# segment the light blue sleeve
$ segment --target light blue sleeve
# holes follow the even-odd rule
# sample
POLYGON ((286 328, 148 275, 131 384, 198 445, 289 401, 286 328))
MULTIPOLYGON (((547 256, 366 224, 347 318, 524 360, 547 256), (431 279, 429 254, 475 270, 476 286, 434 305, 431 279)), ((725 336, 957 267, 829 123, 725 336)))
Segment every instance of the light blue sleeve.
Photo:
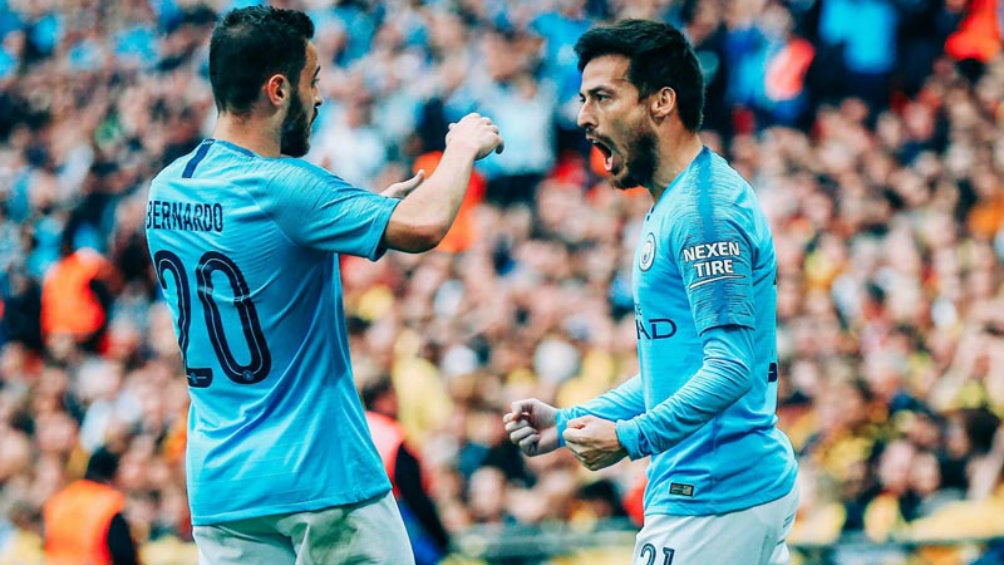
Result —
POLYGON ((556 419, 556 424, 560 445, 564 445, 563 434, 569 420, 586 415, 591 415, 610 421, 628 420, 645 412, 645 405, 640 375, 636 375, 617 387, 581 405, 559 410, 556 419))
POLYGON ((755 326, 755 314, 752 271, 754 248, 750 241, 749 231, 741 223, 741 214, 723 214, 724 207, 713 208, 711 204, 699 205, 696 210, 682 214, 672 221, 670 245, 675 255, 697 330, 701 333, 714 326, 729 325, 755 326))
POLYGON ((269 185, 267 194, 258 202, 291 240, 300 245, 310 248, 365 257, 375 261, 385 250, 381 244, 384 231, 399 200, 383 196, 352 185, 321 168, 305 164, 291 165, 269 185))
POLYGON ((744 326, 730 325, 714 327, 702 334, 704 361, 702 366, 694 376, 674 394, 644 414, 631 420, 618 422, 616 426, 618 438, 632 459, 637 459, 667 450, 721 413, 746 393, 753 386, 754 331, 744 326))

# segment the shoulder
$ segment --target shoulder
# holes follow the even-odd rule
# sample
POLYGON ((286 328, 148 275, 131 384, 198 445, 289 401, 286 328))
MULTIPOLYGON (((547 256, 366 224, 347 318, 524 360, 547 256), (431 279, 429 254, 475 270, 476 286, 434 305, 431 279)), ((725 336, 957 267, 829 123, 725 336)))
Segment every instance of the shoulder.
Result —
POLYGON ((722 160, 718 163, 711 161, 693 169, 686 183, 682 183, 665 212, 663 226, 670 240, 676 245, 683 245, 695 241, 742 240, 751 244, 757 240, 757 206, 753 192, 748 182, 717 155, 712 156, 722 160))
POLYGON ((725 158, 716 153, 709 151, 710 157, 704 166, 698 181, 703 192, 707 193, 714 202, 719 205, 733 203, 741 203, 743 195, 752 190, 751 184, 733 168, 725 158))
POLYGON ((269 171, 274 183, 292 185, 299 189, 327 189, 348 187, 352 185, 324 168, 300 158, 282 157, 265 161, 262 166, 269 171))
POLYGON ((152 184, 155 185, 181 177, 186 164, 194 155, 194 150, 192 152, 177 158, 162 169, 152 180, 152 184))
POLYGON ((316 178, 320 179, 334 175, 325 169, 301 158, 287 157, 281 157, 267 160, 265 166, 277 171, 281 171, 287 174, 309 178, 316 178))
POLYGON ((109 264, 109 261, 99 252, 89 247, 81 247, 74 253, 74 257, 83 265, 95 268, 109 264))
POLYGON ((706 149, 706 154, 701 156, 702 161, 692 168, 677 190, 671 195, 674 201, 667 211, 667 215, 671 217, 675 222, 687 220, 694 221, 713 218, 739 220, 747 217, 755 198, 752 187, 724 158, 706 149))
POLYGON ((366 420, 371 429, 371 433, 375 436, 380 435, 403 436, 400 426, 396 421, 389 417, 366 409, 365 414, 366 420))

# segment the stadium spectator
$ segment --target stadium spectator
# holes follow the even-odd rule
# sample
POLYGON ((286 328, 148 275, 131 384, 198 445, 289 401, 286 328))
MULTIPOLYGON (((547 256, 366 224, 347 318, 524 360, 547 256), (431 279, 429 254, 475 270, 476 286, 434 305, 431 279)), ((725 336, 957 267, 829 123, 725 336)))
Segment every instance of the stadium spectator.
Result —
POLYGON ((61 257, 47 271, 41 291, 41 330, 44 339, 49 340, 67 336, 86 349, 93 351, 101 347, 107 328, 108 310, 118 289, 117 276, 110 262, 97 252, 89 248, 75 249, 72 241, 75 231, 68 228, 64 233, 61 245, 61 257))
POLYGON ((56 565, 137 565, 138 561, 138 552, 127 523, 123 516, 125 497, 114 485, 118 464, 118 456, 103 448, 99 448, 90 457, 84 478, 72 483, 49 498, 44 507, 45 555, 48 564, 56 565))
POLYGON ((408 444, 405 432, 398 421, 398 403, 396 393, 389 375, 383 374, 361 384, 360 393, 366 412, 366 419, 376 447, 388 476, 409 536, 417 565, 432 565, 440 562, 449 550, 449 536, 440 520, 435 504, 427 492, 429 480, 416 453, 408 444))
POLYGON ((822 46, 839 54, 832 60, 839 65, 828 70, 838 78, 829 84, 843 87, 843 91, 830 91, 828 95, 853 96, 860 98, 877 110, 885 109, 889 102, 889 80, 897 61, 896 39, 900 14, 894 2, 886 0, 824 0, 820 2, 819 35, 822 46))

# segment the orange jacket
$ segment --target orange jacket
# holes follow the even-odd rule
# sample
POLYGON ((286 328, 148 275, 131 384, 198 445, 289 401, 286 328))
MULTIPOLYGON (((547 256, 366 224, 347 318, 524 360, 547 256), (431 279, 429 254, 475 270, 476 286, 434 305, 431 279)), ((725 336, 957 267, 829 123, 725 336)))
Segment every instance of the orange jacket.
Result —
POLYGON ((776 54, 768 61, 765 77, 765 90, 768 97, 775 101, 787 101, 796 98, 804 89, 804 82, 805 76, 815 56, 815 51, 811 43, 803 39, 792 39, 776 54))
MULTIPOLYGON (((457 216, 452 226, 435 249, 452 253, 462 252, 469 249, 478 236, 478 228, 475 221, 474 210, 484 199, 486 188, 486 180, 476 171, 471 175, 467 191, 459 209, 457 216)), ((424 154, 418 157, 413 166, 414 173, 420 170, 425 170, 425 178, 429 178, 435 170, 441 160, 443 154, 440 150, 424 154)))
POLYGON ((112 518, 124 508, 125 496, 110 486, 87 480, 79 480, 72 483, 51 497, 45 504, 43 510, 45 533, 44 551, 47 565, 108 565, 112 563, 107 537, 112 518))
POLYGON ((399 423, 390 417, 370 411, 366 411, 365 415, 373 440, 393 488, 394 496, 399 498, 400 494, 394 475, 398 452, 405 439, 405 435, 399 423))
POLYGON ((946 52, 956 60, 975 59, 985 63, 990 62, 1000 54, 1002 49, 1001 29, 998 20, 998 0, 970 0, 966 15, 960 24, 958 30, 949 36, 945 45, 946 52))
POLYGON ((86 249, 77 251, 61 259, 48 270, 43 281, 41 301, 41 323, 43 334, 48 335, 54 333, 70 333, 79 338, 85 338, 99 330, 105 321, 106 314, 90 285, 91 281, 100 278, 108 272, 110 265, 105 259, 95 252, 86 249))

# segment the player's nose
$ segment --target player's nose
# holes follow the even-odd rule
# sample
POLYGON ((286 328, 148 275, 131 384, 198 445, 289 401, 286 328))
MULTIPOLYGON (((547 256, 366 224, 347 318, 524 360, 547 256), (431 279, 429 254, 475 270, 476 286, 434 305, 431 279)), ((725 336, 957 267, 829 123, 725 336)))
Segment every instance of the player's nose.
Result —
POLYGON ((595 116, 587 102, 580 109, 577 116, 577 125, 581 128, 585 129, 587 132, 597 126, 595 116))

